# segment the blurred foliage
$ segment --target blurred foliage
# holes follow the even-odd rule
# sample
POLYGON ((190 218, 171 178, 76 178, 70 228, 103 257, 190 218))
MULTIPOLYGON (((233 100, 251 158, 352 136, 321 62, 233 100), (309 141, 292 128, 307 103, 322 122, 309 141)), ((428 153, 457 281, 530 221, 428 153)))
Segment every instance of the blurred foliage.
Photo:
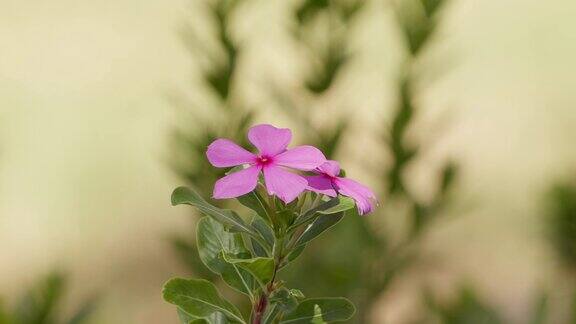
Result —
POLYGON ((561 286, 541 293, 540 302, 534 306, 534 319, 533 323, 549 323, 546 321, 548 309, 552 307, 548 305, 556 299, 550 298, 556 293, 555 290, 562 291, 571 295, 571 299, 569 303, 559 303, 563 313, 562 317, 566 323, 576 323, 576 182, 573 181, 561 180, 549 188, 544 197, 544 213, 543 224, 546 230, 546 237, 548 245, 555 255, 560 267, 556 267, 558 276, 561 282, 561 286))
POLYGON ((430 310, 430 317, 421 321, 423 323, 430 323, 435 319, 438 323, 449 324, 500 324, 505 323, 494 309, 480 298, 473 288, 467 285, 463 285, 454 299, 446 302, 440 301, 429 292, 425 293, 425 302, 430 310))
MULTIPOLYGON (((200 40, 197 29, 193 24, 186 25, 181 34, 183 42, 188 49, 194 62, 199 64, 201 84, 195 85, 193 95, 197 95, 201 91, 196 91, 198 87, 206 88, 213 99, 217 102, 205 117, 201 114, 200 103, 202 98, 196 97, 185 99, 178 97, 172 98, 179 114, 179 123, 172 133, 172 150, 170 160, 172 170, 190 186, 195 188, 204 197, 211 197, 213 185, 217 179, 225 175, 226 170, 212 167, 208 162, 205 155, 207 147, 214 139, 222 137, 233 139, 240 145, 244 146, 248 143, 245 135, 248 129, 253 123, 254 113, 245 107, 237 93, 238 81, 236 75, 243 50, 232 34, 233 16, 244 1, 238 0, 208 0, 192 4, 202 8, 193 13, 207 18, 214 31, 207 36, 209 40, 200 40)), ((199 257, 195 239, 187 236, 171 235, 170 240, 173 249, 186 266, 194 273, 214 282, 222 281, 203 264, 199 257)), ((234 291, 225 288, 225 294, 239 296, 234 291)), ((246 312, 250 305, 245 303, 242 310, 246 312)), ((215 205, 222 206, 222 201, 212 201, 215 205)))
POLYGON ((303 84, 307 90, 316 95, 320 95, 328 91, 347 63, 350 57, 348 50, 349 33, 352 29, 353 23, 358 13, 365 3, 365 0, 304 0, 295 8, 294 13, 296 23, 293 29, 293 36, 306 51, 309 58, 309 73, 303 78, 303 84), (311 30, 321 23, 322 33, 318 36, 311 30))
POLYGON ((547 320, 548 312, 549 296, 545 291, 541 291, 537 296, 536 294, 535 303, 531 305, 533 310, 531 315, 531 319, 530 324, 542 324, 547 323, 546 318, 547 320))
MULTIPOLYGON (((208 196, 212 195, 209 190, 216 179, 224 175, 224 170, 214 170, 205 159, 205 152, 208 145, 217 137, 237 138, 240 144, 246 144, 245 134, 248 127, 252 122, 254 114, 243 106, 240 99, 235 95, 237 82, 235 78, 239 59, 242 52, 240 45, 236 43, 231 33, 232 17, 242 1, 238 0, 216 0, 201 2, 203 12, 209 20, 214 30, 210 35, 211 41, 203 41, 198 38, 197 31, 193 25, 186 25, 181 34, 184 43, 189 50, 195 62, 205 62, 199 65, 201 86, 207 88, 213 99, 218 102, 206 117, 198 112, 201 98, 195 97, 185 99, 177 95, 171 98, 176 106, 180 111, 181 122, 175 129, 172 136, 174 151, 170 162, 174 171, 208 196), (211 47, 206 44, 216 44, 211 47)), ((199 92, 195 91, 194 96, 199 92)))
POLYGON ((94 311, 96 304, 96 299, 94 298, 85 301, 67 320, 60 310, 65 291, 67 277, 62 273, 58 272, 53 272, 40 280, 37 284, 24 294, 24 295, 19 301, 14 311, 10 312, 0 304, 0 324, 55 324, 59 323, 68 324, 79 324, 88 322, 89 317, 94 311))
POLYGON ((327 113, 327 107, 321 107, 320 102, 328 96, 352 58, 350 51, 350 34, 354 27, 356 20, 365 4, 366 0, 306 0, 299 2, 292 10, 293 23, 291 27, 291 34, 296 46, 304 53, 302 60, 305 64, 305 73, 299 81, 297 91, 288 91, 279 85, 272 89, 272 93, 287 117, 291 118, 300 127, 299 131, 304 132, 307 143, 316 146, 328 156, 334 157, 347 128, 349 118, 338 116, 333 110, 329 112, 330 120, 315 118, 320 114, 327 113))
MULTIPOLYGON (((356 215, 344 218, 341 226, 336 227, 308 247, 309 251, 281 273, 282 278, 308 295, 327 296, 348 296, 359 309, 354 323, 369 323, 372 305, 389 291, 393 283, 418 261, 421 240, 446 210, 452 189, 458 179, 459 165, 449 159, 439 168, 428 170, 429 183, 435 184, 432 195, 425 199, 406 179, 410 169, 418 164, 431 145, 415 135, 419 127, 418 117, 423 107, 418 99, 426 89, 423 59, 437 41, 449 0, 399 0, 391 3, 405 51, 397 78, 396 101, 391 119, 382 121, 382 151, 388 151, 390 163, 384 164, 375 171, 378 176, 373 183, 383 190, 380 195, 382 204, 408 206, 406 220, 409 224, 408 230, 398 237, 397 229, 384 225, 381 220, 394 216, 383 205, 366 221, 356 215)), ((300 50, 303 67, 296 89, 273 83, 269 91, 287 117, 296 125, 303 142, 317 146, 330 158, 337 159, 342 153, 342 140, 348 132, 350 119, 339 115, 333 108, 323 104, 334 92, 346 69, 355 58, 350 49, 351 34, 369 2, 362 0, 302 0, 296 2, 290 14, 292 18, 290 33, 295 46, 300 50)), ((241 145, 246 145, 245 133, 254 120, 255 113, 243 106, 236 90, 238 81, 236 76, 242 51, 231 32, 232 18, 241 0, 207 0, 201 13, 211 21, 214 31, 210 36, 216 48, 202 47, 191 26, 182 34, 195 59, 204 58, 200 76, 203 84, 218 102, 208 119, 197 113, 198 102, 184 102, 186 112, 192 114, 193 123, 184 121, 174 134, 174 156, 171 162, 175 172, 204 197, 210 197, 213 184, 225 171, 209 166, 205 158, 206 146, 217 137, 232 138, 241 145)), ((561 184, 554 187, 547 196, 548 214, 547 220, 548 238, 558 257, 572 274, 576 268, 576 185, 561 184)), ((453 300, 438 300, 430 291, 424 290, 424 304, 428 306, 421 323, 503 323, 503 317, 469 285, 463 285, 453 300)), ((194 273, 217 280, 200 261, 194 242, 187 238, 176 237, 172 241, 175 250, 194 273)), ((531 323, 547 323, 549 294, 543 290, 532 306, 531 323)))
POLYGON ((576 272, 576 184, 566 183, 556 184, 548 193, 547 198, 547 213, 546 226, 548 229, 548 239, 554 251, 564 266, 572 272, 576 272))
MULTIPOLYGON (((419 161, 421 143, 410 142, 420 108, 416 105, 418 74, 414 68, 416 60, 423 54, 426 46, 431 43, 440 24, 445 1, 406 0, 394 7, 407 49, 405 62, 398 84, 397 104, 391 122, 382 136, 384 140, 382 149, 390 152, 392 164, 377 170, 379 186, 386 189, 388 195, 410 207, 408 217, 411 224, 409 232, 400 240, 392 240, 391 229, 367 222, 357 215, 343 219, 344 225, 336 227, 309 247, 309 251, 298 259, 295 265, 280 274, 287 282, 310 295, 323 296, 348 296, 359 309, 354 323, 368 323, 372 306, 390 287, 392 282, 417 260, 419 239, 443 211, 458 173, 458 166, 449 160, 438 172, 431 170, 432 182, 437 184, 434 196, 428 201, 418 200, 416 194, 410 191, 404 179, 407 168, 419 161), (342 258, 344 252, 348 257, 342 258)), ((348 118, 338 117, 335 111, 322 105, 322 100, 329 96, 348 65, 354 58, 349 49, 350 35, 366 4, 363 0, 304 0, 297 3, 292 12, 293 22, 291 33, 296 46, 303 50, 303 61, 306 67, 298 88, 288 90, 278 84, 269 89, 285 114, 297 125, 299 134, 304 134, 303 141, 318 147, 330 158, 337 158, 340 153, 341 140, 348 131, 348 118), (330 121, 317 117, 330 114, 330 121)), ((243 115, 244 109, 230 105, 230 94, 233 87, 233 70, 222 74, 222 78, 227 80, 227 91, 219 91, 210 80, 206 82, 221 98, 228 111, 224 115, 224 127, 216 127, 208 123, 194 123, 202 128, 192 130, 202 136, 200 141, 189 135, 190 130, 185 130, 176 148, 182 152, 186 162, 175 171, 205 197, 209 197, 214 180, 223 175, 221 171, 208 165, 204 156, 207 145, 217 136, 232 138, 243 145, 245 129, 252 121, 252 115, 243 115), (230 127, 231 123, 239 120, 238 127, 230 127)), ((195 273, 205 273, 193 244, 184 239, 174 239, 174 247, 195 273)), ((234 43, 228 29, 229 17, 218 18, 219 40, 223 49, 234 43)), ((385 219, 385 208, 379 208, 370 219, 385 219)), ((238 68, 238 60, 229 57, 228 69, 238 68)), ((237 47, 225 53, 236 55, 240 52, 237 47)), ((221 64, 212 62, 215 67, 207 71, 218 71, 221 64)), ((231 11, 222 11, 224 15, 230 15, 231 11)))
MULTIPOLYGON (((288 280, 310 294, 319 295, 333 294, 346 296, 352 299, 359 311, 355 319, 356 323, 368 323, 372 307, 389 288, 392 282, 417 260, 419 238, 430 226, 433 220, 443 211, 458 173, 458 166, 450 160, 436 173, 432 170, 430 176, 437 185, 433 199, 427 202, 417 200, 417 195, 409 190, 405 178, 406 169, 417 162, 420 154, 419 145, 409 140, 414 129, 419 108, 415 103, 418 94, 414 86, 418 81, 419 75, 414 67, 426 44, 431 43, 441 19, 441 11, 445 1, 405 0, 394 7, 398 18, 398 23, 407 47, 405 63, 398 84, 397 104, 389 127, 385 127, 383 149, 390 152, 392 165, 378 170, 380 186, 387 189, 388 196, 383 201, 394 199, 410 206, 408 218, 411 224, 409 232, 399 241, 391 239, 393 229, 383 228, 381 224, 372 225, 357 217, 349 217, 344 220, 345 225, 336 228, 309 249, 323 252, 309 253, 302 256, 299 264, 285 274, 288 280), (347 252, 348 258, 340 257, 343 251, 347 252), (322 269, 313 272, 308 269, 322 269)), ((347 33, 352 29, 355 15, 359 13, 365 2, 335 1, 305 1, 294 11, 298 24, 297 37, 313 34, 306 31, 314 18, 338 16, 337 22, 347 27, 328 28, 324 37, 336 41, 340 52, 344 52, 347 45, 347 33), (341 9, 344 3, 349 11, 341 9)), ((311 69, 311 74, 302 79, 306 89, 317 97, 328 91, 328 86, 319 91, 310 87, 310 80, 322 80, 325 76, 322 69, 311 69)), ((298 115, 298 124, 313 134, 317 128, 312 122, 313 116, 311 112, 298 115)), ((317 55, 310 55, 311 62, 321 61, 326 66, 335 66, 330 59, 317 55)), ((370 218, 377 220, 387 218, 385 208, 379 208, 370 218)), ((325 134, 338 134, 340 139, 346 131, 346 127, 337 127, 332 130, 325 130, 325 134)), ((333 154, 338 151, 339 141, 332 141, 333 145, 327 151, 333 154)), ((340 69, 352 58, 347 56, 336 68, 340 69)), ((301 40, 309 48, 316 48, 308 44, 308 38, 301 40)), ((330 142, 329 137, 324 139, 316 142, 330 142)), ((323 138, 322 134, 314 134, 318 137, 323 138)), ((307 138, 308 143, 314 138, 307 138)))

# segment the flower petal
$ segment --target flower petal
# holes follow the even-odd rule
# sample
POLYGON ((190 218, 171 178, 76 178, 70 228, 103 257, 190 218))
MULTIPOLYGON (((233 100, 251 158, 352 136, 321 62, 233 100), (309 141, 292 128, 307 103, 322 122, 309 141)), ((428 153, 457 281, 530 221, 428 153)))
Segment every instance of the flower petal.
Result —
POLYGON ((209 145, 206 154, 209 161, 214 167, 230 167, 254 162, 256 158, 255 154, 248 151, 229 140, 225 139, 217 139, 209 145))
POLYGON ((223 199, 239 197, 254 190, 257 185, 258 177, 261 167, 257 166, 252 166, 250 167, 230 174, 218 180, 214 186, 213 197, 216 199, 223 199))
POLYGON ((331 181, 328 177, 322 176, 305 176, 305 178, 308 182, 308 185, 306 189, 317 193, 326 195, 332 197, 336 197, 337 195, 336 191, 333 186, 331 181))
POLYGON ((287 147, 291 140, 292 136, 290 129, 284 128, 277 128, 271 125, 265 124, 257 125, 251 128, 248 133, 248 140, 259 150, 262 155, 274 156, 286 150, 287 147))
POLYGON ((318 149, 312 146, 299 146, 288 150, 274 157, 274 163, 280 165, 296 169, 309 171, 313 170, 323 164, 326 160, 324 154, 318 149))
POLYGON ((280 167, 272 165, 273 166, 268 166, 263 169, 264 177, 267 190, 270 195, 275 195, 287 204, 294 200, 297 196, 305 190, 308 184, 305 178, 301 176, 284 170, 280 167))
POLYGON ((356 202, 357 207, 360 215, 362 215, 373 211, 377 203, 376 197, 375 196, 371 189, 361 184, 356 181, 346 178, 337 178, 334 183, 336 186, 339 193, 346 196, 353 198, 356 202))
POLYGON ((321 173, 323 173, 333 177, 337 177, 339 175, 340 171, 340 167, 338 162, 333 160, 327 160, 327 161, 318 167, 317 170, 321 173))

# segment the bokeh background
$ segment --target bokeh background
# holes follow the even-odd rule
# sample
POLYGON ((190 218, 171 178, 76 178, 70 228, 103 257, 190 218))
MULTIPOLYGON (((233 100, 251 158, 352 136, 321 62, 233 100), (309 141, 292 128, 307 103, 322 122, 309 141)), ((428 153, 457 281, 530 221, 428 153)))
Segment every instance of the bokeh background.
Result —
MULTIPOLYGON (((244 0, 228 14, 227 33, 242 50, 235 63, 233 94, 216 93, 204 77, 213 61, 205 48, 219 48, 218 28, 204 0, 36 1, 0 0, 0 295, 5 309, 15 309, 21 296, 55 269, 67 273, 66 291, 58 310, 66 317, 94 296, 98 298, 88 323, 178 323, 173 307, 161 301, 161 285, 175 275, 195 276, 174 250, 173 236, 193 238, 193 218, 189 209, 169 206, 171 189, 191 182, 184 169, 195 164, 176 134, 217 134, 225 123, 238 121, 246 110, 253 112, 251 122, 265 122, 294 129, 298 141, 311 139, 285 98, 296 102, 316 127, 329 129, 344 119, 347 128, 336 152, 350 175, 381 190, 382 212, 362 219, 378 230, 384 221, 392 238, 401 234, 409 208, 386 189, 389 179, 372 170, 393 166, 393 157, 382 138, 397 118, 399 77, 408 64, 418 70, 418 112, 410 123, 407 140, 420 148, 419 159, 403 172, 410 187, 426 200, 434 190, 434 176, 449 159, 458 165, 458 176, 441 216, 419 240, 419 261, 391 284, 386 294, 374 297, 366 323, 412 323, 416 314, 434 312, 429 296, 447 308, 457 304, 463 284, 505 323, 529 323, 537 311, 541 293, 545 291, 546 319, 543 323, 569 323, 575 269, 570 254, 576 247, 569 237, 575 237, 574 192, 550 189, 576 179, 576 74, 576 2, 569 0, 451 0, 433 20, 439 24, 423 55, 410 62, 397 16, 402 1, 367 1, 350 20, 333 28, 350 56, 326 91, 305 89, 301 80, 312 73, 310 49, 329 39, 321 24, 312 23, 309 44, 296 36, 299 23, 294 14, 304 1, 244 0), (556 214, 568 215, 560 225, 553 224, 556 214)), ((443 323, 494 323, 481 315, 479 322, 439 319, 443 323)), ((324 242, 321 248, 307 253, 323 253, 332 246, 324 242)))

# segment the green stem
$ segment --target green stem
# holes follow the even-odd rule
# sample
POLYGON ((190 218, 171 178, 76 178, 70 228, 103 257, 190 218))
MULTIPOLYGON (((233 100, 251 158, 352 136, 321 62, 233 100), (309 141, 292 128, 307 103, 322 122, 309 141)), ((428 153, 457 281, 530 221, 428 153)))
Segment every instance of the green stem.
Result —
POLYGON ((275 212, 276 204, 273 196, 270 196, 266 207, 270 214, 271 223, 274 233, 274 244, 272 248, 272 255, 274 259, 274 269, 272 277, 270 281, 263 290, 258 300, 253 305, 251 319, 252 317, 252 324, 261 324, 268 306, 268 301, 270 296, 276 288, 275 281, 282 262, 284 257, 284 246, 286 238, 286 233, 277 218, 277 213, 275 212))
POLYGON ((252 324, 261 324, 268 306, 268 302, 270 295, 274 292, 275 288, 275 284, 277 273, 284 257, 283 254, 283 250, 285 238, 283 234, 280 236, 275 238, 275 241, 273 249, 274 263, 274 269, 272 278, 268 284, 258 300, 254 303, 252 313, 252 324))

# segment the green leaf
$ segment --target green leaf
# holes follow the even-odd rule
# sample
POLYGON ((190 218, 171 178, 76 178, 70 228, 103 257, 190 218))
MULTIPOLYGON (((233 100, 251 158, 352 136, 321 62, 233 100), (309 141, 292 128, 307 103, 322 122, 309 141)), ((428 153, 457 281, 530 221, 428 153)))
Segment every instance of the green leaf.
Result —
POLYGON ((316 318, 320 318, 327 322, 336 322, 345 321, 351 318, 355 312, 355 307, 350 301, 344 298, 314 298, 312 299, 307 299, 300 303, 296 309, 283 318, 280 324, 310 324, 316 318))
POLYGON ((268 307, 267 308, 263 318, 263 324, 275 324, 278 322, 275 322, 276 318, 281 314, 281 311, 277 308, 275 304, 272 304, 268 307))
POLYGON ((296 245, 300 245, 305 244, 318 236, 340 221, 344 217, 344 213, 340 211, 340 213, 328 215, 322 215, 315 220, 312 224, 310 224, 297 241, 296 245))
POLYGON ((251 274, 257 279, 261 286, 265 287, 264 286, 271 281, 274 275, 274 270, 275 264, 273 258, 266 258, 260 257, 249 259, 240 259, 232 258, 228 255, 224 256, 226 261, 233 265, 236 265, 246 270, 251 274))
POLYGON ((187 314, 179 308, 178 310, 178 315, 181 323, 184 324, 228 324, 229 322, 225 315, 220 312, 215 312, 206 317, 202 318, 194 317, 187 314))
MULTIPOLYGON (((193 317, 189 315, 180 309, 177 309, 177 312, 180 323, 185 324, 193 323, 195 321, 199 319, 197 317, 193 317)), ((197 324, 203 324, 202 322, 198 322, 197 324)), ((202 318, 201 321, 204 321, 202 318)))
POLYGON ((267 211, 267 207, 266 203, 264 199, 258 192, 254 190, 254 191, 239 197, 237 199, 241 204, 250 209, 254 211, 259 216, 264 220, 269 223, 271 222, 270 217, 267 211))
POLYGON ((332 200, 337 199, 338 204, 334 206, 327 209, 319 210, 318 211, 319 214, 324 214, 326 215, 333 214, 346 211, 354 208, 355 206, 355 202, 352 198, 344 196, 340 196, 332 200))
POLYGON ((251 238, 250 240, 252 248, 253 254, 257 257, 268 257, 270 256, 267 250, 259 243, 255 240, 251 238))
POLYGON ((223 255, 232 255, 236 258, 251 258, 250 252, 245 247, 240 233, 231 233, 226 231, 222 224, 209 217, 204 217, 197 223, 197 245, 200 258, 207 268, 217 274, 221 275, 224 281, 233 288, 253 298, 252 292, 253 282, 252 275, 237 265, 229 263, 223 258, 223 255))
POLYGON ((275 217, 279 224, 278 224, 281 229, 284 229, 289 228, 290 225, 294 223, 298 216, 298 215, 293 209, 289 208, 287 208, 279 207, 276 212, 275 217))
POLYGON ((186 187, 178 187, 172 194, 171 200, 173 206, 184 204, 192 205, 199 209, 204 214, 213 218, 228 227, 230 231, 239 232, 245 232, 253 235, 255 234, 251 228, 234 211, 218 208, 205 201, 198 193, 191 189, 186 187))
POLYGON ((278 310, 282 312, 287 313, 294 311, 298 305, 298 301, 296 297, 288 289, 284 287, 277 290, 271 295, 269 300, 271 305, 275 305, 278 310))
POLYGON ((213 284, 208 281, 200 279, 191 279, 175 278, 170 280, 164 285, 163 294, 164 300, 175 305, 183 312, 193 318, 202 318, 207 317, 216 312, 220 312, 226 316, 232 323, 246 323, 238 309, 232 304, 221 297, 213 284))
POLYGON ((319 205, 306 211, 299 216, 294 223, 290 226, 288 230, 290 231, 302 225, 310 222, 317 218, 318 216, 339 213, 354 208, 355 204, 354 200, 348 197, 343 196, 339 196, 322 203, 319 205))
POLYGON ((300 244, 289 253, 286 257, 286 262, 289 263, 293 261, 299 257, 302 253, 304 250, 306 246, 306 244, 300 244))
POLYGON ((252 221, 251 226, 257 231, 269 246, 272 246, 274 243, 274 234, 272 229, 263 220, 256 218, 252 221))
POLYGON ((313 324, 326 324, 328 323, 324 321, 322 317, 322 312, 321 308, 317 305, 314 305, 314 317, 311 321, 310 323, 313 324))
POLYGON ((290 289, 290 294, 296 298, 299 299, 304 299, 305 297, 305 296, 301 290, 297 289, 290 289))
POLYGON ((204 318, 199 318, 201 319, 193 319, 188 322, 185 323, 187 324, 211 324, 208 320, 204 318))
POLYGON ((274 234, 271 228, 267 225, 265 221, 257 217, 252 221, 251 225, 255 230, 255 231, 259 233, 263 240, 263 242, 259 242, 252 238, 251 237, 251 242, 255 255, 259 257, 270 257, 270 251, 274 243, 274 234))

